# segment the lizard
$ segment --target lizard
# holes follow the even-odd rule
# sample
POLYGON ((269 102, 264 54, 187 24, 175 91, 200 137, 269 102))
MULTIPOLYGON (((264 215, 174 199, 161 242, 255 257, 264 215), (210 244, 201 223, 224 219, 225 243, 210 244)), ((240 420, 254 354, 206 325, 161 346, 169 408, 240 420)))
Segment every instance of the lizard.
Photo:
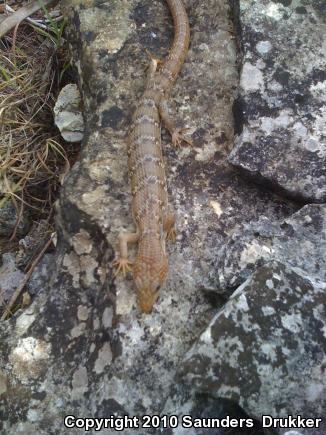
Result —
POLYGON ((176 235, 174 214, 168 211, 168 198, 166 177, 161 145, 161 120, 171 135, 173 147, 177 147, 184 141, 191 144, 191 140, 187 139, 183 133, 186 129, 178 129, 169 114, 167 102, 169 94, 187 55, 190 39, 190 31, 188 18, 182 0, 166 0, 172 15, 174 26, 174 39, 168 55, 163 62, 152 57, 148 68, 146 88, 134 113, 127 140, 128 150, 128 166, 132 196, 132 211, 137 230, 133 233, 120 232, 119 237, 119 255, 114 262, 115 275, 121 273, 125 276, 128 272, 132 272, 138 298, 138 302, 141 312, 150 313, 159 295, 159 291, 166 279, 168 270, 168 263, 165 245, 167 239, 175 240, 176 235), (138 243, 138 250, 134 263, 128 259, 128 244, 138 243))

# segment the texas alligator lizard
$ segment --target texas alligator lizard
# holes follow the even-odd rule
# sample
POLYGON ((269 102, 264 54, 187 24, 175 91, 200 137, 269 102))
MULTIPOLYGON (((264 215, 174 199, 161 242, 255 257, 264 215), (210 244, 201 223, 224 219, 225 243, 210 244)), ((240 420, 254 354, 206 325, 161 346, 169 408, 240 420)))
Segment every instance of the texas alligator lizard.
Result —
POLYGON ((172 14, 174 25, 174 39, 169 54, 163 62, 152 58, 149 66, 146 89, 133 116, 133 120, 128 139, 128 165, 131 182, 133 216, 137 229, 136 233, 120 233, 119 238, 120 257, 115 260, 116 274, 120 272, 124 274, 132 270, 137 292, 140 309, 146 313, 150 313, 158 297, 159 291, 167 276, 168 264, 165 248, 166 239, 175 239, 175 218, 173 214, 168 212, 168 204, 166 178, 161 146, 161 136, 160 121, 162 120, 172 136, 172 145, 179 146, 182 140, 192 143, 183 136, 183 129, 177 129, 173 121, 169 116, 167 106, 168 95, 187 55, 190 37, 188 17, 183 4, 181 0, 166 0, 172 14), (138 243, 138 252, 134 263, 129 261, 127 243, 138 243))

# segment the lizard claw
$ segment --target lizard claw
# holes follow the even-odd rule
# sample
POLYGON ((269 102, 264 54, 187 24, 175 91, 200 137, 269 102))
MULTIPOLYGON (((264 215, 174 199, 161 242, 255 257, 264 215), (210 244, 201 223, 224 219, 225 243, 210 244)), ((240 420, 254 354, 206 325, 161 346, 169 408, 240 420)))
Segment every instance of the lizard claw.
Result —
POLYGON ((185 137, 183 133, 188 130, 190 129, 186 127, 187 128, 178 129, 174 130, 172 134, 172 143, 173 147, 177 148, 182 145, 180 144, 183 142, 184 142, 192 146, 193 144, 192 140, 185 137))
POLYGON ((123 277, 127 277, 126 276, 128 272, 132 272, 132 267, 133 263, 127 259, 125 258, 117 258, 113 263, 114 268, 116 268, 114 275, 115 276, 119 275, 121 273, 123 277))

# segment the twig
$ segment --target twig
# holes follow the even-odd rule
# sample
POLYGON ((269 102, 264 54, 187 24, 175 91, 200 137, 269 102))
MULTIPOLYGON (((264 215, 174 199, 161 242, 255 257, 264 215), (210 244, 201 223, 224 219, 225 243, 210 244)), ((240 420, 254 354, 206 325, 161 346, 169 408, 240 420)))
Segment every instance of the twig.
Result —
POLYGON ((19 9, 11 15, 5 18, 0 24, 0 38, 2 37, 22 21, 42 8, 42 7, 47 6, 54 2, 55 0, 35 0, 27 5, 19 9))
MULTIPOLYGON (((13 201, 16 208, 17 217, 14 229, 12 234, 9 240, 10 242, 14 240, 16 236, 17 230, 20 222, 21 222, 23 214, 24 206, 24 202, 21 202, 19 213, 17 213, 17 204, 15 199, 13 197, 13 201)), ((23 199, 25 184, 26 186, 27 179, 25 179, 22 188, 22 199, 23 199)))
POLYGON ((17 288, 11 298, 1 317, 1 321, 7 320, 6 319, 9 314, 10 315, 12 309, 20 295, 30 278, 36 266, 50 245, 54 236, 53 233, 42 249, 38 255, 32 263, 25 277, 22 282, 17 288))
MULTIPOLYGON (((26 21, 27 21, 33 25, 40 28, 45 29, 47 30, 49 26, 43 22, 47 23, 49 21, 46 19, 35 19, 28 17, 27 16, 26 21)), ((52 20, 57 22, 62 21, 63 17, 60 13, 59 11, 53 11, 49 12, 49 14, 52 18, 52 20), (59 13, 59 15, 56 14, 59 13)), ((13 13, 16 11, 8 5, 4 5, 7 12, 13 13)))

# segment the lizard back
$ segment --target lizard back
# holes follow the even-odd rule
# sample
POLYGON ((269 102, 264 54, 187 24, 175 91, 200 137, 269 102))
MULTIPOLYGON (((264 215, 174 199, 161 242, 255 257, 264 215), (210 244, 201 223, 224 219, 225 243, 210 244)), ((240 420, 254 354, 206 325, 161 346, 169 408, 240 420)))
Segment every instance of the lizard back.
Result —
POLYGON ((174 40, 169 53, 159 71, 157 71, 158 61, 152 58, 149 68, 146 89, 133 116, 132 124, 128 138, 128 164, 132 195, 132 210, 137 232, 124 235, 120 235, 120 259, 115 262, 119 270, 127 271, 131 263, 127 258, 127 242, 138 242, 138 251, 133 267, 133 275, 136 286, 140 308, 143 312, 150 313, 158 296, 158 292, 166 278, 168 267, 165 245, 167 235, 174 224, 174 219, 167 212, 168 201, 165 168, 161 145, 161 131, 160 124, 162 118, 167 127, 176 136, 172 136, 172 141, 180 136, 179 132, 174 132, 174 124, 168 117, 168 113, 163 105, 183 63, 187 53, 189 44, 189 25, 186 12, 181 0, 166 0, 172 15, 174 23, 174 40))

